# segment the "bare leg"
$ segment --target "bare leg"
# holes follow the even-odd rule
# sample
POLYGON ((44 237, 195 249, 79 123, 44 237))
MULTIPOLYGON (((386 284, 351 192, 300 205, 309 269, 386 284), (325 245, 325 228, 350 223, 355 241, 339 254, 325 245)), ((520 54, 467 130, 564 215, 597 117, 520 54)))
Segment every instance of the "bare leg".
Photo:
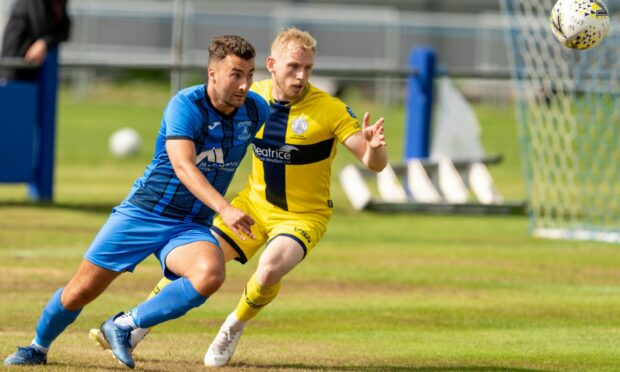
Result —
POLYGON ((64 288, 61 298, 61 303, 67 310, 72 311, 79 310, 99 296, 121 273, 102 268, 84 259, 81 263, 77 271, 64 288))

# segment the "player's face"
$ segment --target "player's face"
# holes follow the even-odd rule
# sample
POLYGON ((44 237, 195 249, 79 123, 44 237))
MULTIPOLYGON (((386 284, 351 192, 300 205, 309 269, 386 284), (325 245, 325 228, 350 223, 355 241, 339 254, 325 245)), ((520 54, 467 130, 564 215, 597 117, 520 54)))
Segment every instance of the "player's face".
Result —
POLYGON ((273 89, 273 95, 275 99, 290 102, 296 100, 302 94, 310 76, 314 63, 315 56, 313 50, 308 50, 293 44, 286 47, 281 48, 278 53, 275 53, 267 59, 267 69, 272 73, 273 89))
POLYGON ((234 109, 243 105, 249 89, 252 84, 254 71, 254 59, 246 60, 234 55, 229 55, 222 60, 212 62, 208 70, 209 79, 208 86, 209 96, 214 106, 223 113, 228 114, 234 111, 234 109))

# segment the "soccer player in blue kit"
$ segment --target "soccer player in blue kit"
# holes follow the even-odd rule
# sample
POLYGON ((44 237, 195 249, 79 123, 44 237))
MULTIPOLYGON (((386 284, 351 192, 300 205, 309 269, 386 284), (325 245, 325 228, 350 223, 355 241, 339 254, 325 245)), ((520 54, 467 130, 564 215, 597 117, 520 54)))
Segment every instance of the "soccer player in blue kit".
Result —
POLYGON ((158 294, 127 312, 121 312, 102 323, 101 330, 117 359, 130 368, 136 367, 130 351, 130 331, 138 327, 147 328, 181 316, 191 309, 199 306, 222 285, 225 277, 224 257, 217 240, 209 230, 216 212, 240 238, 253 237, 250 226, 255 222, 242 211, 230 205, 223 197, 249 144, 269 114, 269 105, 257 94, 249 91, 253 79, 255 50, 251 44, 239 36, 227 35, 215 37, 209 47, 208 84, 185 88, 171 99, 164 113, 157 139, 154 158, 142 177, 137 179, 125 200, 115 208, 86 253, 77 271, 65 287, 58 290, 45 307, 36 327, 36 334, 30 346, 21 347, 4 361, 4 365, 38 365, 47 363, 47 352, 52 342, 77 318, 83 307, 99 296, 122 272, 130 271, 152 253, 161 261, 163 274, 174 281, 158 294))

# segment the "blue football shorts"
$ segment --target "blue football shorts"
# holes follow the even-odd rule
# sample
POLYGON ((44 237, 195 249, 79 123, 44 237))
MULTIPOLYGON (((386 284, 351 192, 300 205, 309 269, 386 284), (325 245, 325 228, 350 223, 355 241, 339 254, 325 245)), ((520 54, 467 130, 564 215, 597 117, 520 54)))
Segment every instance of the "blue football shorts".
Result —
POLYGON ((165 263, 166 257, 173 249, 188 244, 200 241, 210 242, 219 248, 217 240, 212 234, 208 226, 171 219, 150 213, 124 201, 120 206, 114 208, 106 223, 102 227, 84 255, 85 259, 94 264, 103 268, 117 272, 133 271, 137 265, 151 254, 155 255, 161 263, 163 275, 172 281, 179 277, 167 269, 165 263))

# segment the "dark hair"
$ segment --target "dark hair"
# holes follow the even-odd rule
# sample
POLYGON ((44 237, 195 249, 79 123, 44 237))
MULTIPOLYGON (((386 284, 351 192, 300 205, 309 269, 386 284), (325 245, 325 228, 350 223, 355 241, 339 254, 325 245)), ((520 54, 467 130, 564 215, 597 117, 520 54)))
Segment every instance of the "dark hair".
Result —
POLYGON ((209 62, 214 61, 223 60, 227 55, 233 54, 245 60, 253 59, 256 55, 253 45, 242 37, 235 35, 221 35, 214 38, 209 46, 209 62))

